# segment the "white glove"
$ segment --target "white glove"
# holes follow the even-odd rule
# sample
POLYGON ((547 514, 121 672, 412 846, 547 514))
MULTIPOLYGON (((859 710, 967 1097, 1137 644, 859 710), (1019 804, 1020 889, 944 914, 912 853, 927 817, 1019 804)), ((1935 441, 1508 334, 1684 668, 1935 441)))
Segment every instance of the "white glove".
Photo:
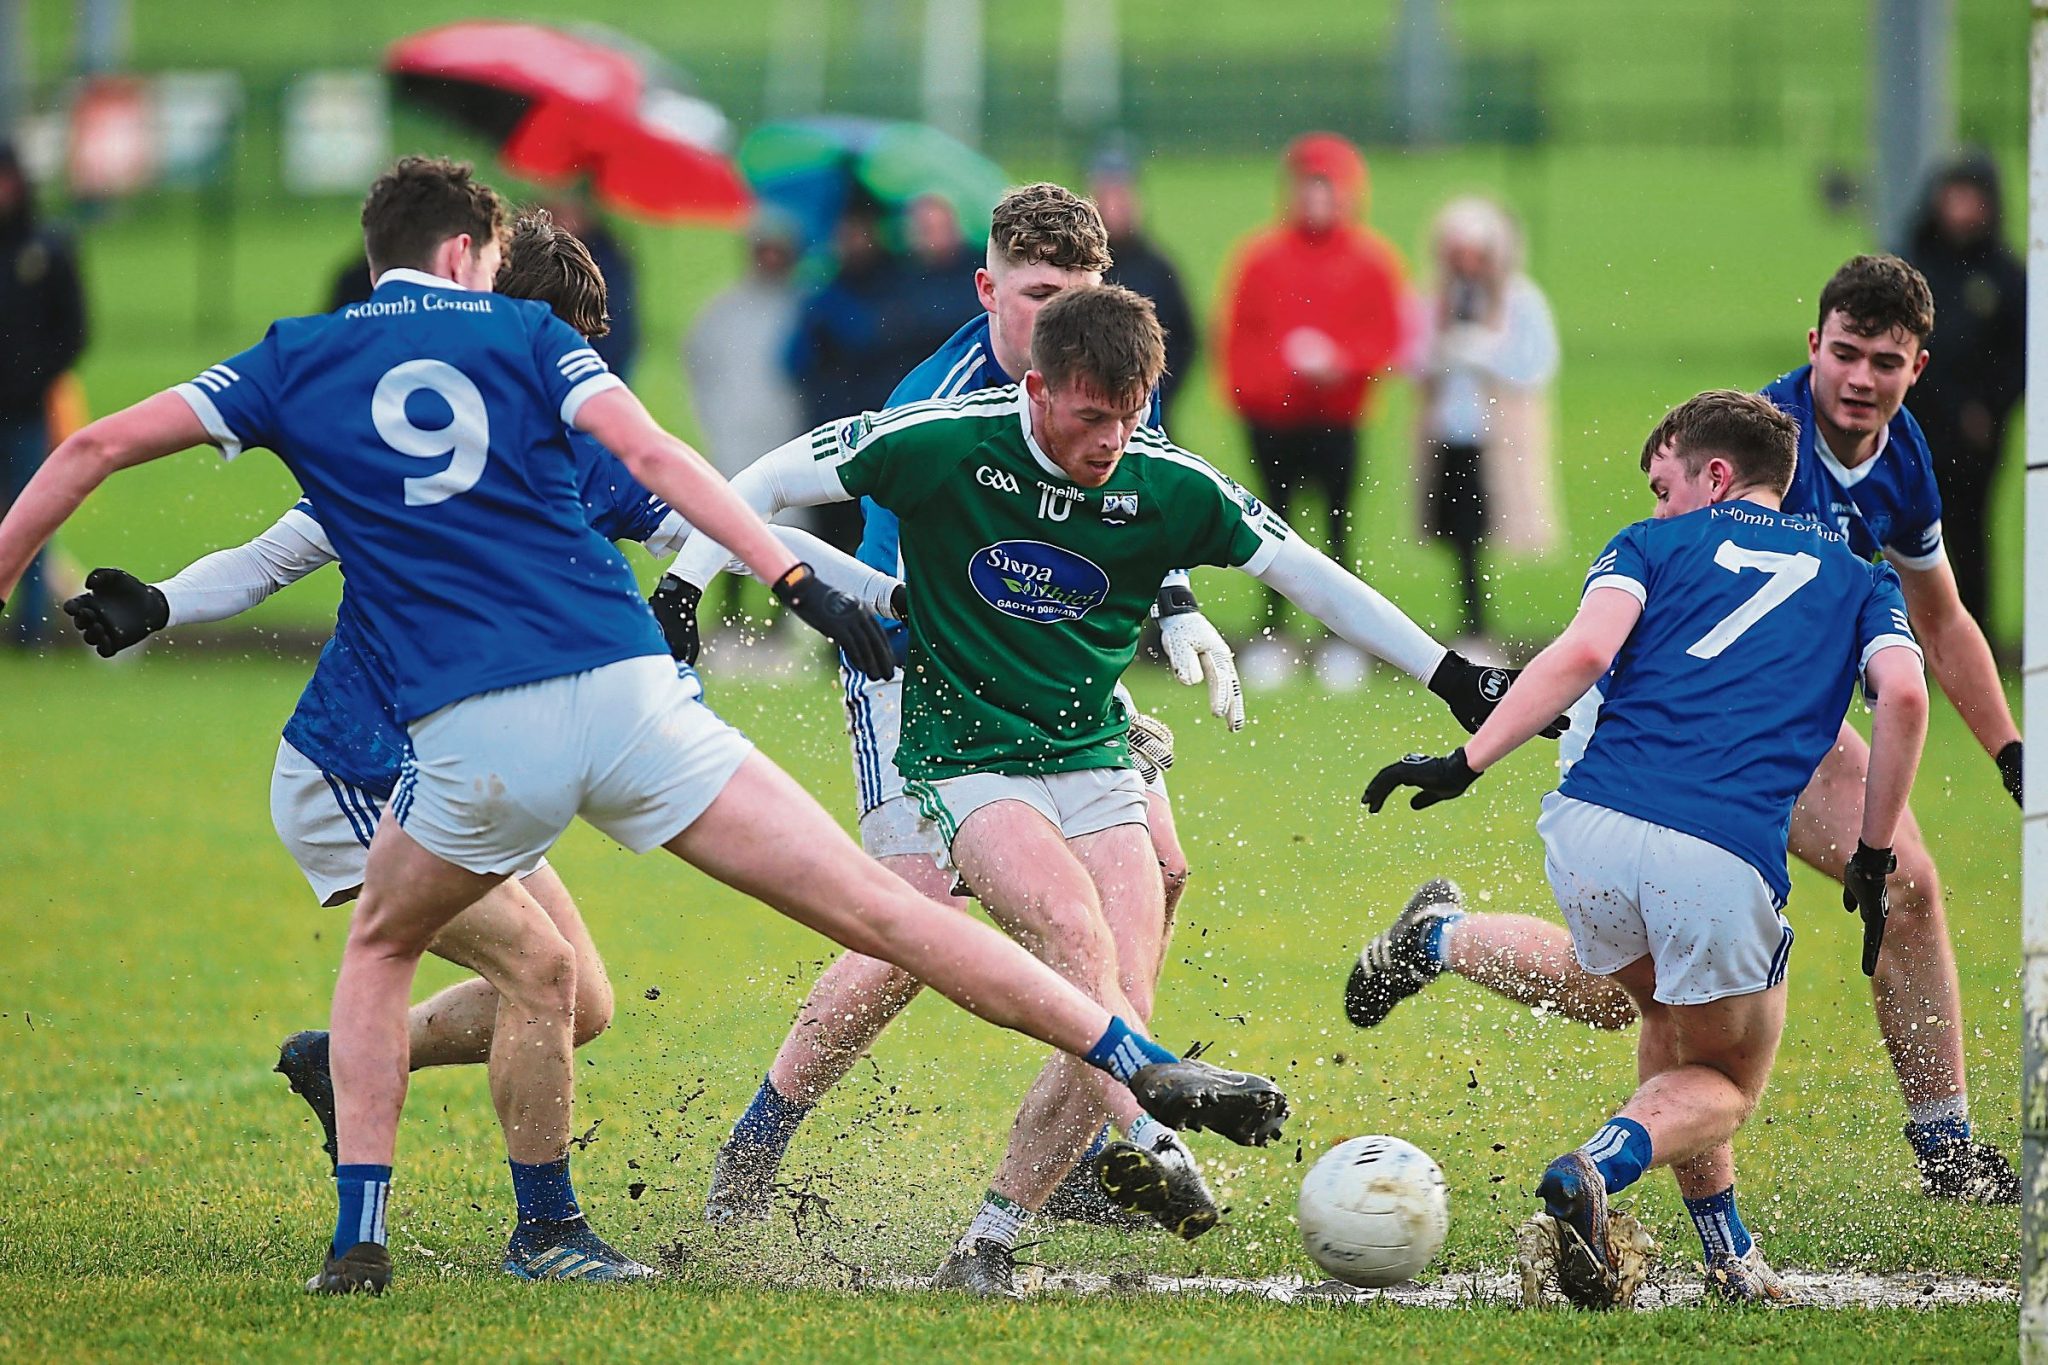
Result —
MULTIPOLYGON (((1174 675, 1181 684, 1191 686, 1207 680, 1210 711, 1234 732, 1241 730, 1246 720, 1242 689, 1231 648, 1211 623, 1193 606, 1191 594, 1180 588, 1177 593, 1186 596, 1186 606, 1163 612, 1155 605, 1162 645, 1174 675)), ((1161 601, 1165 602, 1168 592, 1161 592, 1161 601)))
POLYGON ((1139 713, 1132 716, 1127 734, 1127 747, 1135 769, 1148 787, 1157 782, 1174 761, 1172 732, 1163 722, 1147 714, 1139 713))

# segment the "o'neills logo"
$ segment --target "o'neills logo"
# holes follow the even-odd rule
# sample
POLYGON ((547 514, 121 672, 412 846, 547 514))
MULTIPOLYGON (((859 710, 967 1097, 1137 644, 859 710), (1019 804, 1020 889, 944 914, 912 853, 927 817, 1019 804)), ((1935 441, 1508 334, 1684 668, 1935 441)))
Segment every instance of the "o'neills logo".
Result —
POLYGON ((1015 618, 1041 624, 1078 620, 1103 601, 1110 585, 1107 574, 1090 560, 1058 546, 1031 540, 1002 541, 977 551, 968 564, 968 577, 977 594, 997 610, 1015 618))

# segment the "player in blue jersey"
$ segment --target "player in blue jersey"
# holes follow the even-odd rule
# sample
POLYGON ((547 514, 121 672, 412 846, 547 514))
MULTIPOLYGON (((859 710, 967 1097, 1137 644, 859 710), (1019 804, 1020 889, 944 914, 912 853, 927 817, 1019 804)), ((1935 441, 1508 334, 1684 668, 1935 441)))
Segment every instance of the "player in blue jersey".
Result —
POLYGON ((1896 571, 1860 558, 1832 524, 1780 508, 1797 459, 1797 424, 1760 396, 1713 390, 1677 407, 1646 441, 1642 462, 1658 504, 1655 519, 1623 529, 1591 567, 1577 617, 1532 663, 1466 746, 1441 759, 1411 756, 1380 771, 1364 797, 1375 814, 1397 789, 1415 786, 1417 810, 1458 795, 1597 680, 1604 680, 1600 721, 1581 758, 1541 805, 1547 872, 1580 966, 1625 991, 1641 1015, 1638 1091, 1585 1145, 1551 1163, 1537 1186, 1557 1236, 1558 1280, 1568 1299, 1588 1307, 1614 1303, 1619 1281, 1607 1234, 1606 1200, 1655 1166, 1670 1166, 1702 1238, 1709 1292, 1730 1301, 1786 1302, 1790 1298, 1736 1212, 1730 1137, 1752 1114, 1767 1082, 1784 1021, 1789 949, 1787 843, 1795 801, 1832 748, 1858 675, 1873 706, 1872 737, 1854 850, 1846 859, 1844 904, 1865 918, 1864 972, 1873 973, 1884 932, 1888 873, 1925 733, 1928 696, 1896 571))
MULTIPOLYGON (((207 442, 231 456, 254 444, 277 452, 321 515, 378 658, 391 665, 395 713, 408 732, 408 759, 374 835, 336 986, 331 1045, 339 1153, 336 1231, 314 1292, 381 1292, 391 1278, 384 1216, 407 1073, 407 1004, 419 957, 444 925, 507 876, 532 863, 578 815, 637 852, 661 846, 846 945, 897 962, 979 1015, 1076 1054, 1123 1080, 1165 1122, 1199 1120, 1244 1141, 1270 1138, 1286 1105, 1269 1081, 1174 1058, 992 929, 938 910, 857 850, 812 798, 709 711, 680 676, 622 557, 587 524, 577 493, 567 431, 583 429, 620 457, 633 476, 733 552, 863 671, 886 675, 893 663, 874 620, 790 553, 694 451, 662 430, 581 338, 539 303, 489 295, 501 253, 502 207, 462 166, 410 157, 373 185, 362 214, 374 295, 326 316, 278 321, 262 342, 187 383, 92 424, 59 446, 0 523, 0 595, 83 499, 112 472, 207 442)), ((561 963, 545 1063, 570 1068, 573 962, 561 963)), ((570 1117, 566 1106, 536 1121, 566 1156, 570 1117)))
MULTIPOLYGON (((1903 404, 1911 385, 1933 359, 1923 345, 1933 325, 1932 297, 1917 270, 1895 257, 1859 256, 1844 264, 1821 291, 1816 325, 1807 335, 1809 364, 1773 382, 1762 392, 1799 423, 1799 462, 1783 505, 1834 526, 1861 557, 1883 556, 1898 572, 1915 634, 1924 646, 1929 670, 1997 766, 2004 789, 2020 797, 2022 742, 1982 630, 1964 608, 1942 549, 1940 497, 1924 435, 1903 404)), ((1991 1204, 2018 1203, 2020 1183, 2004 1153, 1975 1137, 1968 1110, 1959 985, 1937 870, 1910 810, 1897 838, 1898 871, 1891 881, 1892 924, 1873 984, 1875 1013, 1907 1106, 1906 1132, 1927 1196, 1991 1204)), ((1625 1028, 1636 1016, 1627 995, 1577 969, 1561 927, 1530 915, 1466 913, 1456 887, 1438 878, 1423 887, 1387 930, 1368 943, 1347 984, 1347 1012, 1366 1027, 1445 971, 1598 1027, 1625 1028)), ((1789 838, 1791 854, 1839 881, 1853 846, 1869 754, 1863 739, 1846 723, 1795 807, 1789 838)), ((1566 763, 1595 727, 1597 690, 1574 711, 1577 722, 1560 751, 1566 763)))
MULTIPOLYGON (((575 1206, 553 1198, 552 1153, 519 1151, 531 1114, 566 1102, 549 1088, 559 1075, 529 1076, 524 1035, 551 1003, 542 978, 567 955, 574 957, 574 1043, 580 1048, 607 1028, 614 1005, 605 967, 566 887, 545 858, 497 886, 447 924, 429 946, 434 954, 480 973, 412 1007, 408 1023, 411 1069, 488 1062, 508 1141, 519 1222, 503 1266, 517 1276, 599 1283, 653 1274, 595 1237, 575 1206)), ((271 810, 277 832, 323 906, 341 905, 358 895, 376 822, 399 778, 407 744, 389 688, 390 667, 372 656, 351 595, 344 594, 335 630, 284 732, 271 776, 271 810)), ((65 609, 104 658, 164 629, 229 618, 337 559, 311 503, 302 501, 269 529, 246 544, 209 555, 154 586, 117 569, 97 568, 65 609)), ((495 285, 500 295, 541 300, 588 339, 605 334, 606 283, 583 245, 541 213, 515 223, 495 285)), ((593 440, 572 432, 581 500, 589 523, 610 541, 639 541, 657 556, 677 551, 691 527, 593 440)), ((326 1031, 304 1031, 285 1040, 277 1067, 315 1111, 330 1161, 335 1157, 334 1110, 326 1031)), ((820 567, 821 577, 883 612, 897 583, 797 529, 776 528, 777 537, 820 567)))
MULTIPOLYGON (((1016 384, 1029 367, 1028 347, 1034 318, 1045 304, 1070 288, 1098 284, 1111 262, 1106 231, 1092 202, 1056 184, 1038 183, 1013 189, 994 207, 984 266, 975 272, 974 287, 984 310, 902 380, 890 396, 889 407, 1016 384)), ((720 1150, 706 1212, 715 1221, 763 1219, 780 1162, 801 1121, 916 995, 918 984, 890 964, 848 953, 826 970, 807 997, 751 1103, 720 1150)), ((933 861, 942 851, 933 825, 922 820, 895 764, 902 691, 901 676, 876 680, 842 669, 863 849, 939 904, 954 905, 955 878, 933 861)), ((1163 582, 1155 612, 1175 675, 1188 684, 1208 680, 1212 710, 1234 730, 1244 724, 1243 700, 1229 647, 1199 611, 1184 571, 1163 582)), ((1167 920, 1170 924, 1189 872, 1165 789, 1163 767, 1171 762, 1171 733, 1150 717, 1133 724, 1133 753, 1147 761, 1149 829, 1165 877, 1167 920)), ((670 638, 695 640, 695 607, 718 564, 709 558, 675 564, 656 593, 657 613, 673 624, 670 638)), ((863 533, 858 558, 885 573, 901 572, 897 516, 871 499, 862 499, 863 533)), ((1085 1169, 1051 1203, 1056 1212, 1098 1221, 1114 1218, 1085 1169)), ((899 621, 887 626, 900 663, 908 636, 899 621)), ((1161 422, 1156 390, 1145 421, 1156 430, 1161 422)), ((1191 1161, 1184 1168, 1194 1187, 1201 1179, 1191 1161)))

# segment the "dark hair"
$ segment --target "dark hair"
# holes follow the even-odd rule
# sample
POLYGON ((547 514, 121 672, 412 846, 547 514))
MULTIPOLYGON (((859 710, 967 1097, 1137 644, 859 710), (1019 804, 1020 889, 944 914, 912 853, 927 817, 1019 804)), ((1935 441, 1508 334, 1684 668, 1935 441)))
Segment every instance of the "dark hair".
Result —
POLYGON ((537 210, 517 218, 493 287, 498 294, 545 302, 561 320, 587 338, 601 338, 609 333, 606 281, 585 245, 574 235, 555 225, 548 210, 537 210))
POLYGON ((1901 329, 1924 345, 1934 326, 1934 304, 1927 281, 1915 267, 1894 255, 1858 255, 1838 269, 1821 292, 1816 327, 1823 330, 1830 315, 1839 313, 1845 330, 1862 337, 1879 337, 1901 329))
POLYGON ((1086 382, 1107 398, 1150 393, 1165 371, 1164 333, 1151 301, 1127 288, 1104 285, 1065 289, 1044 305, 1034 320, 1031 345, 1032 365, 1054 389, 1077 379, 1086 382))
POLYGON ((370 187, 361 215, 367 257, 374 273, 398 267, 424 268, 441 242, 466 232, 478 250, 505 233, 506 207, 495 191, 475 178, 470 164, 410 155, 400 160, 370 187))
POLYGON ((1789 487, 1797 461, 1799 434, 1797 422, 1760 395, 1736 390, 1708 390, 1673 408, 1649 435, 1642 450, 1641 469, 1648 471, 1652 458, 1668 444, 1689 473, 1696 474, 1708 459, 1717 455, 1727 459, 1734 468, 1739 485, 1762 485, 1781 494, 1789 487))
POLYGON ((1011 265, 1046 264, 1062 269, 1105 273, 1112 264, 1106 229, 1094 202, 1054 183, 1040 182, 1011 189, 996 205, 991 219, 990 244, 997 258, 1011 265))

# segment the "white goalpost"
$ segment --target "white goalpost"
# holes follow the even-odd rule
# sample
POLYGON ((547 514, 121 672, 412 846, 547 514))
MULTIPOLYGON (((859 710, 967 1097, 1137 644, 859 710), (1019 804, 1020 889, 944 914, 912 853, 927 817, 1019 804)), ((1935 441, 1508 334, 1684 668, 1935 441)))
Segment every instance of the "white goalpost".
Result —
MULTIPOLYGON (((2020 1330, 2022 1360, 2048 1365, 2048 777, 2033 745, 2025 773, 2022 860, 2023 1015, 2022 1100, 2023 1180, 2020 1330)), ((2024 661, 2023 719, 2048 715, 2048 0, 2034 0, 2031 11, 2028 183, 2028 266, 2025 452, 2024 661)))

